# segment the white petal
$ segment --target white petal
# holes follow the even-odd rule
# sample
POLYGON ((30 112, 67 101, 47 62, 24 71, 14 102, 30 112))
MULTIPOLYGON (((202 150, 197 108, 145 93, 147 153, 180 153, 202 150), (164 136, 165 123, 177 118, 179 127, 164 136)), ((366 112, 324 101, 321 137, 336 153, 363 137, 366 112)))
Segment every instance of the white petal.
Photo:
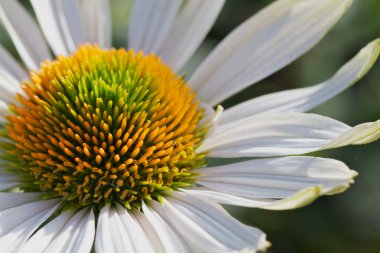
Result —
POLYGON ((220 117, 220 122, 224 123, 249 116, 254 114, 258 114, 272 112, 304 112, 308 111, 328 100, 355 83, 365 75, 376 61, 380 52, 380 38, 370 43, 365 47, 352 59, 342 67, 338 71, 332 78, 320 84, 310 87, 283 91, 270 94, 255 98, 227 109, 220 117))
POLYGON ((184 6, 176 19, 172 29, 159 53, 165 63, 172 67, 173 71, 178 71, 189 59, 204 39, 214 23, 224 4, 225 0, 210 0, 206 1, 202 0, 193 0, 185 2, 184 6))
POLYGON ((95 243, 96 252, 147 252, 159 252, 159 250, 155 251, 148 239, 146 235, 150 231, 143 230, 133 216, 124 208, 119 205, 116 207, 110 207, 109 205, 104 207, 101 211, 98 222, 97 235, 95 243))
POLYGON ((265 235, 259 230, 242 224, 233 218, 222 208, 214 203, 200 199, 186 193, 173 192, 170 197, 161 204, 152 200, 151 205, 159 215, 169 223, 185 238, 193 244, 198 246, 201 251, 206 252, 240 252, 244 250, 252 252, 263 248, 265 240, 265 235))
POLYGON ((236 29, 225 39, 216 48, 206 59, 196 71, 188 83, 197 91, 201 99, 215 105, 239 91, 279 70, 300 56, 316 44, 336 22, 350 5, 351 0, 330 0, 326 1, 314 0, 284 0, 275 2, 245 22, 236 29))
POLYGON ((102 48, 111 48, 111 33, 112 33, 110 8, 108 0, 99 0, 95 1, 91 0, 81 0, 82 6, 82 13, 83 11, 85 29, 87 33, 87 38, 88 42, 92 43, 96 43, 102 48))
POLYGON ((185 252, 183 253, 190 252, 194 252, 194 251, 187 242, 185 242, 183 238, 181 238, 179 234, 175 231, 171 225, 152 208, 147 206, 143 202, 142 209, 145 216, 157 234, 161 242, 165 249, 165 252, 170 253, 185 252))
MULTIPOLYGON (((19 186, 20 182, 20 177, 14 173, 8 172, 8 167, 9 166, 0 164, 0 191, 4 191, 19 186)), ((0 141, 4 141, 1 137, 0 137, 0 141)), ((3 117, 0 121, 1 123, 1 120, 5 120, 4 119, 3 117)), ((0 211, 1 209, 1 204, 0 206, 0 211)))
POLYGON ((31 234, 33 234, 38 227, 50 217, 59 205, 60 200, 56 199, 48 200, 38 201, 22 205, 4 210, 0 212, 0 244, 4 252, 17 252, 23 245, 27 240, 31 234))
POLYGON ((366 144, 377 140, 380 138, 380 120, 377 120, 379 121, 360 124, 354 127, 350 130, 344 133, 336 139, 329 143, 327 146, 323 147, 323 149, 335 148, 353 144, 354 145, 366 144))
POLYGON ((175 18, 179 9, 181 2, 180 0, 135 0, 135 4, 132 12, 128 35, 128 47, 137 51, 142 50, 146 53, 157 53, 161 47, 172 27, 175 18))
MULTIPOLYGON (((109 224, 110 228, 109 230, 113 243, 115 250, 115 252, 125 252, 127 251, 132 253, 136 252, 136 251, 133 244, 131 239, 126 232, 125 228, 118 214, 115 209, 111 207, 109 211, 109 224)), ((136 242, 139 243, 141 242, 136 242)))
MULTIPOLYGON (((12 172, 9 163, 8 163, 4 161, 0 162, 0 191, 11 190, 11 189, 19 186, 21 180, 20 176, 12 172)), ((3 137, 0 137, 0 142, 8 143, 10 140, 3 137)), ((0 125, 5 120, 4 118, 0 116, 0 125)), ((5 155, 5 151, 3 150, 4 151, 0 151, 0 155, 5 155)), ((9 116, 9 110, 8 112, 7 116, 8 114, 9 116)), ((0 211, 1 209, 1 204, 0 206, 0 211)), ((2 115, 1 112, 0 115, 2 115)))
POLYGON ((15 207, 17 207, 27 203, 34 202, 37 200, 41 199, 41 193, 16 193, 4 192, 0 192, 0 211, 15 207))
POLYGON ((13 86, 19 86, 22 80, 28 79, 28 75, 25 71, 13 57, 8 52, 4 47, 0 45, 0 80, 5 80, 13 86))
POLYGON ((210 135, 218 125, 219 118, 224 110, 222 106, 218 105, 215 111, 210 105, 201 102, 200 106, 203 110, 203 114, 201 120, 198 122, 197 129, 200 130, 203 128, 207 128, 207 131, 210 135))
POLYGON ((85 208, 75 214, 75 210, 66 211, 56 217, 56 218, 45 225, 32 236, 19 252, 90 252, 91 250, 95 234, 95 221, 93 212, 85 208))
POLYGON ((63 228, 69 221, 72 217, 74 213, 73 211, 68 211, 59 215, 53 220, 47 224, 43 226, 39 231, 30 238, 20 250, 20 252, 24 252, 24 253, 32 251, 33 252, 44 252, 47 247, 58 237, 60 236, 60 233, 63 228))
POLYGON ((0 88, 2 92, 0 94, 0 100, 1 100, 7 103, 16 103, 16 93, 23 93, 20 85, 22 81, 28 78, 27 74, 12 56, 0 45, 0 88))
POLYGON ((17 50, 26 66, 30 69, 34 69, 35 70, 39 68, 40 63, 50 58, 50 53, 48 48, 38 27, 33 19, 29 14, 17 1, 11 0, 0 0, 0 19, 7 30, 17 50))
POLYGON ((88 250, 89 253, 93 245, 93 243, 95 236, 95 217, 93 212, 92 210, 84 216, 81 222, 77 227, 74 234, 73 235, 73 240, 70 241, 69 245, 67 245, 67 251, 70 252, 85 252, 88 250))
POLYGON ((85 40, 84 25, 80 15, 80 8, 79 1, 75 0, 31 0, 32 5, 44 34, 51 47, 56 55, 66 55, 75 51, 78 45, 86 41, 85 40))
POLYGON ((221 166, 201 169, 194 171, 200 174, 197 180, 197 183, 207 188, 199 190, 215 200, 225 204, 231 204, 243 206, 260 207, 270 209, 286 209, 299 207, 308 204, 321 195, 334 194, 342 192, 349 187, 357 173, 351 170, 343 163, 337 160, 313 157, 292 157, 261 159, 253 160, 221 166))
POLYGON ((249 207, 255 207, 264 209, 275 210, 282 210, 293 209, 305 206, 311 203, 318 198, 321 192, 321 188, 319 186, 315 186, 300 191, 295 194, 284 199, 274 201, 270 199, 250 199, 246 197, 241 197, 216 191, 201 187, 191 190, 183 190, 183 191, 196 196, 203 197, 222 204, 249 207))
POLYGON ((350 130, 350 127, 338 121, 329 118, 314 114, 296 113, 274 113, 268 114, 255 115, 224 124, 219 124, 214 131, 209 134, 202 145, 196 152, 202 152, 209 151, 208 156, 213 157, 256 157, 275 156, 307 153, 318 150, 327 145, 332 141, 336 139, 342 134, 350 130))
POLYGON ((3 116, 9 115, 9 111, 10 112, 8 107, 8 103, 2 100, 0 100, 0 123, 3 123, 5 119, 4 118, 3 116))
POLYGON ((0 191, 2 191, 10 189, 15 187, 19 185, 19 183, 17 182, 12 181, 10 182, 0 182, 0 191))
POLYGON ((103 207, 99 215, 98 220, 96 232, 95 245, 95 249, 97 253, 107 252, 111 253, 116 252, 116 245, 114 245, 113 240, 111 236, 111 231, 109 214, 110 210, 110 205, 106 205, 108 206, 103 207))
POLYGON ((19 177, 16 176, 16 175, 9 173, 0 173, 0 191, 2 191, 10 189, 19 185, 19 177))
POLYGON ((165 249, 157 233, 152 225, 146 217, 146 215, 140 211, 134 210, 133 212, 133 216, 141 227, 149 241, 156 253, 157 252, 165 252, 165 249))
MULTIPOLYGON (((127 251, 132 253, 145 252, 156 252, 152 246, 152 245, 145 233, 145 232, 138 223, 128 211, 124 208, 119 205, 115 207, 109 207, 103 208, 102 213, 102 225, 104 230, 110 234, 110 238, 103 238, 105 231, 98 231, 99 238, 98 236, 96 241, 102 241, 104 240, 109 243, 113 243, 111 248, 115 248, 115 252, 123 252, 127 251), (108 221, 108 228, 107 225, 107 219, 108 221)), ((98 247, 96 252, 102 252, 102 250, 107 249, 105 252, 109 252, 107 245, 98 247)))
POLYGON ((131 242, 132 246, 129 250, 129 252, 133 253, 133 252, 137 253, 142 252, 147 253, 151 253, 155 252, 152 244, 149 240, 146 234, 134 217, 129 213, 126 209, 119 205, 117 205, 115 214, 113 215, 117 216, 120 222, 116 223, 116 226, 120 226, 122 231, 124 231, 122 239, 127 241, 127 237, 130 242, 131 242))

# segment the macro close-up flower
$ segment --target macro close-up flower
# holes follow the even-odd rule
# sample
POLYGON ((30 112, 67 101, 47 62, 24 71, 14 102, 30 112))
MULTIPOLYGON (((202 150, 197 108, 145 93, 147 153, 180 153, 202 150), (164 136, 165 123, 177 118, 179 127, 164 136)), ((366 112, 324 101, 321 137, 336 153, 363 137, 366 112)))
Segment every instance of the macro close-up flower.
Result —
POLYGON ((351 0, 277 0, 236 28, 208 55, 191 76, 185 76, 181 70, 200 45, 213 25, 224 4, 224 0, 135 0, 128 27, 128 44, 119 49, 112 48, 111 13, 108 0, 30 0, 34 16, 17 0, 0 0, 0 22, 7 31, 18 53, 21 64, 4 47, 0 47, 1 166, 0 171, 0 247, 3 252, 254 252, 266 249, 270 245, 263 231, 246 225, 229 215, 221 204, 276 210, 292 209, 307 205, 320 196, 341 193, 349 187, 357 173, 338 160, 309 156, 311 152, 374 141, 380 137, 380 122, 365 123, 352 127, 331 118, 307 112, 354 84, 365 75, 376 61, 380 51, 380 39, 373 40, 326 81, 309 87, 277 92, 253 98, 224 110, 220 105, 224 100, 267 77, 294 61, 320 41, 351 5, 351 0), (229 162, 216 166, 208 166, 209 158, 244 158, 244 162, 229 162))

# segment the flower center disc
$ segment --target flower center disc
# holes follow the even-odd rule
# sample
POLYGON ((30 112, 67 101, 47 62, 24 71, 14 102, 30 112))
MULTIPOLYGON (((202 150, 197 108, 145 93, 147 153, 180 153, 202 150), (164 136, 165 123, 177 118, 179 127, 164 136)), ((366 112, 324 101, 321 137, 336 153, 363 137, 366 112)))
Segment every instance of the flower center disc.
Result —
POLYGON ((191 168, 204 165, 204 156, 195 154, 195 150, 207 131, 198 125, 202 112, 195 100, 195 95, 181 78, 177 76, 155 56, 123 50, 103 50, 88 45, 80 48, 74 55, 44 62, 39 71, 31 73, 31 81, 24 82, 23 89, 26 95, 17 95, 19 103, 9 107, 13 114, 8 116, 5 125, 5 135, 11 140, 2 144, 6 151, 5 158, 12 163, 12 170, 23 176, 22 187, 25 191, 38 190, 46 192, 48 196, 61 196, 75 205, 104 204, 115 201, 122 203, 126 206, 137 205, 143 199, 159 199, 164 191, 187 185, 192 182, 191 168))

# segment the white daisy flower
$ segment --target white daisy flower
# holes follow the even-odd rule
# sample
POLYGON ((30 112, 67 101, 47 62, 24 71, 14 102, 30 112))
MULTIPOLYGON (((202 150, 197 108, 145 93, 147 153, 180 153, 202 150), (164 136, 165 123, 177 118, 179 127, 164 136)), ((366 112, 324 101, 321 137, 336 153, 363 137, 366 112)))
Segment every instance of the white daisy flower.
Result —
POLYGON ((252 99, 223 111, 217 106, 225 99, 275 72, 299 57, 317 43, 350 6, 351 0, 278 0, 239 26, 218 45, 187 81, 175 73, 186 63, 205 37, 223 6, 224 0, 193 0, 182 3, 178 0, 137 0, 132 11, 127 49, 111 49, 110 9, 106 0, 30 0, 38 22, 15 0, 1 0, 0 5, 0 20, 8 32, 25 66, 20 66, 4 48, 0 47, 1 122, 0 217, 0 244, 2 252, 218 252, 258 251, 267 248, 266 235, 258 229, 246 226, 229 215, 220 204, 226 204, 280 210, 300 207, 314 201, 318 196, 339 193, 347 188, 356 174, 340 161, 303 155, 314 151, 346 145, 367 143, 380 137, 379 122, 367 123, 354 127, 320 115, 304 113, 331 98, 360 79, 376 61, 380 50, 380 40, 372 41, 327 81, 310 87, 279 92, 252 99), (213 167, 207 166, 207 157, 250 157, 255 159, 213 167))

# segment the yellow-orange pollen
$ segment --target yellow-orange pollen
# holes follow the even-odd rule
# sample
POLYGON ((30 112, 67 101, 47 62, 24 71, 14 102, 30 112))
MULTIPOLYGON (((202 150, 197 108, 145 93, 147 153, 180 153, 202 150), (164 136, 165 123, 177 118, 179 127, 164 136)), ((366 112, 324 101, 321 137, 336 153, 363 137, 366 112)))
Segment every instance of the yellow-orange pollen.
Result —
POLYGON ((120 49, 102 50, 95 46, 86 45, 82 47, 73 55, 44 62, 38 72, 31 72, 30 81, 24 83, 22 87, 25 94, 17 96, 19 103, 9 107, 13 114, 9 115, 5 127, 5 134, 11 141, 2 144, 7 148, 5 158, 11 161, 16 171, 24 175, 23 188, 27 190, 39 190, 45 192, 50 196, 61 196, 72 203, 81 205, 100 204, 116 201, 122 203, 126 206, 139 205, 139 199, 159 198, 164 191, 184 186, 192 183, 191 169, 204 165, 204 156, 195 154, 195 150, 204 136, 206 130, 198 124, 202 114, 194 95, 183 79, 177 76, 154 55, 145 56, 141 53, 120 49))

